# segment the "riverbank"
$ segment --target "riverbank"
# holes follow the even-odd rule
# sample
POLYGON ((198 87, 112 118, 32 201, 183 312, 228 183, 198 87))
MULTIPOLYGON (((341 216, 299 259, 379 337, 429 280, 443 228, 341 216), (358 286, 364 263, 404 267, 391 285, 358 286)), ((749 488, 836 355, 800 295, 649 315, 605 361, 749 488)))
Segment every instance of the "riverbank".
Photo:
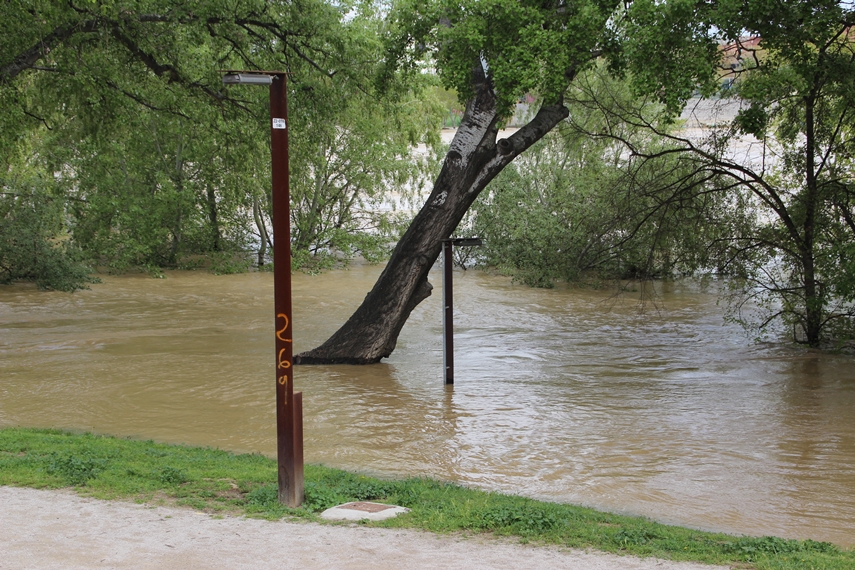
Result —
POLYGON ((258 454, 238 455, 216 450, 48 430, 0 429, 0 485, 63 489, 50 492, 0 487, 2 568, 68 566, 74 556, 78 567, 141 567, 169 567, 173 553, 176 566, 227 567, 260 566, 279 560, 303 560, 293 567, 385 567, 399 567, 406 559, 411 567, 688 568, 694 567, 664 564, 662 560, 780 569, 855 568, 855 553, 824 543, 767 538, 751 538, 704 532, 577 507, 475 490, 427 479, 382 480, 318 466, 306 466, 306 501, 303 508, 288 510, 276 503, 275 462, 258 454), (319 524, 318 512, 347 500, 377 500, 410 507, 411 513, 385 522, 351 526, 319 524), (43 557, 42 563, 13 564, 32 551, 43 557), (609 553, 599 566, 590 558, 592 550, 609 553), (114 504, 94 499, 122 499, 114 504), (440 533, 440 539, 423 531, 440 533), (253 517, 276 521, 268 524, 253 517), (449 560, 444 567, 436 560, 449 560))

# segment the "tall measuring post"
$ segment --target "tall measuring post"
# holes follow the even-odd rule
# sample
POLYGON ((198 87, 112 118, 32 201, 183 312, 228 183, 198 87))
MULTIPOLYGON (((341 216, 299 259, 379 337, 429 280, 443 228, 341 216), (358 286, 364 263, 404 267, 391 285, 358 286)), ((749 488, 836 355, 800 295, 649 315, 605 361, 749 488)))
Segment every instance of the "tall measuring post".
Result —
POLYGON ((446 385, 454 385, 453 328, 453 246, 480 246, 484 242, 479 238, 451 238, 442 240, 443 264, 443 359, 444 380, 446 385))
POLYGON ((302 418, 302 393, 295 394, 293 388, 293 359, 290 218, 289 159, 286 75, 282 73, 271 75, 270 98, 274 259, 274 298, 275 312, 277 440, 278 470, 278 492, 279 502, 293 508, 301 505, 304 497, 302 418))
POLYGON ((291 271, 288 130, 286 74, 282 72, 229 72, 223 79, 224 84, 244 84, 269 85, 273 217, 274 261, 275 362, 278 476, 278 494, 279 502, 292 508, 301 506, 304 496, 302 410, 302 394, 293 391, 293 357, 291 271))

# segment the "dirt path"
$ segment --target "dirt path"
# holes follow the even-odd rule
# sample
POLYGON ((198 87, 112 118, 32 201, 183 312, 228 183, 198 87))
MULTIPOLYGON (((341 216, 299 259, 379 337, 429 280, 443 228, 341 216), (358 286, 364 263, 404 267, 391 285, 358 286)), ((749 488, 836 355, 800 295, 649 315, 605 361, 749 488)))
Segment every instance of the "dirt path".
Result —
POLYGON ((25 488, 0 487, 0 569, 156 568, 161 569, 401 569, 554 569, 711 570, 710 566, 529 546, 486 539, 439 536, 422 532, 307 523, 273 522, 233 517, 219 519, 189 510, 83 498, 67 491, 44 491, 25 488))

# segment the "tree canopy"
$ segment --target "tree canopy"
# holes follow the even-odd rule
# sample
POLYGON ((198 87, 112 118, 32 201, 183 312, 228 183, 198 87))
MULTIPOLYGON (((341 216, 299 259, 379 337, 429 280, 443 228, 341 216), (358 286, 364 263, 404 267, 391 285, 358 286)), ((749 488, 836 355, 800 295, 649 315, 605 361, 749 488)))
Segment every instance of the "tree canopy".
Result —
POLYGON ((376 238, 395 220, 390 215, 358 209, 368 200, 383 201, 387 190, 399 190, 420 168, 405 158, 416 141, 436 142, 439 110, 428 100, 414 98, 417 81, 387 97, 374 91, 374 80, 381 58, 380 17, 369 2, 328 3, 318 0, 292 2, 242 1, 175 2, 165 1, 74 1, 6 2, 0 10, 0 151, 8 168, 0 174, 7 218, 13 219, 23 207, 15 181, 25 168, 54 178, 52 199, 61 201, 67 223, 56 226, 56 237, 81 246, 92 263, 117 269, 185 266, 200 252, 221 258, 220 271, 249 263, 242 251, 265 248, 273 245, 269 237, 269 149, 267 145, 267 95, 264 89, 224 89, 221 80, 223 69, 275 69, 289 72, 293 170, 295 251, 302 263, 313 263, 337 248, 344 258, 362 252, 376 256, 386 243, 376 238), (333 147, 339 162, 331 170, 328 159, 333 147))
POLYGON ((480 264, 499 269, 531 285, 550 287, 558 280, 596 284, 690 275, 723 267, 728 257, 724 238, 737 230, 744 232, 753 224, 753 214, 733 193, 721 191, 713 175, 698 169, 698 159, 690 154, 671 153, 672 145, 668 135, 680 129, 672 124, 663 105, 632 94, 627 81, 614 78, 602 66, 580 75, 565 95, 571 117, 505 170, 474 204, 462 230, 485 239, 480 264), (644 117, 643 125, 623 118, 644 117))
MULTIPOLYGON (((719 39, 717 77, 725 87, 721 100, 711 99, 704 104, 738 109, 733 119, 706 127, 703 136, 669 126, 657 113, 649 113, 643 95, 629 98, 613 83, 608 87, 585 79, 575 81, 565 96, 572 113, 566 128, 589 145, 579 153, 603 166, 598 150, 615 144, 620 189, 601 176, 598 191, 591 192, 583 179, 567 184, 579 167, 546 163, 545 172, 514 184, 513 188, 544 184, 558 172, 566 181, 546 184, 548 192, 522 191, 526 198, 552 211, 552 216, 536 216, 536 222, 510 205, 503 208, 498 187, 489 194, 493 202, 477 207, 484 220, 493 220, 486 230, 523 222, 518 228, 529 230, 547 225, 560 237, 556 242, 569 244, 571 266, 566 258, 546 263, 553 272, 560 267, 584 267, 598 251, 621 254, 648 251, 650 255, 629 265, 653 274, 670 265, 676 252, 703 254, 679 270, 726 273, 745 279, 734 281, 734 316, 748 326, 763 328, 774 322, 784 322, 796 341, 819 347, 825 341, 852 338, 854 311, 852 249, 855 238, 852 173, 855 52, 851 29, 854 8, 837 2, 794 2, 782 3, 716 3, 706 13, 706 28, 719 39), (579 225, 603 215, 599 224, 578 235, 579 225), (568 223, 557 220, 575 210, 587 213, 568 223), (653 172, 651 183, 639 184, 638 173, 653 172), (624 195, 635 208, 617 205, 624 195), (744 310, 752 304, 759 304, 760 312, 744 310), (679 174, 670 165, 682 164, 679 174)), ((550 283, 550 273, 532 259, 502 251, 503 257, 529 281, 550 283)), ((652 54, 657 36, 633 25, 637 49, 652 54)), ((577 147, 575 142, 558 146, 549 156, 559 157, 577 147)), ((609 270, 609 259, 593 259, 597 271, 609 270)), ((639 69, 633 82, 636 90, 647 81, 639 69)), ((555 255, 541 238, 535 251, 555 255)), ((655 90, 651 95, 668 104, 655 90)))

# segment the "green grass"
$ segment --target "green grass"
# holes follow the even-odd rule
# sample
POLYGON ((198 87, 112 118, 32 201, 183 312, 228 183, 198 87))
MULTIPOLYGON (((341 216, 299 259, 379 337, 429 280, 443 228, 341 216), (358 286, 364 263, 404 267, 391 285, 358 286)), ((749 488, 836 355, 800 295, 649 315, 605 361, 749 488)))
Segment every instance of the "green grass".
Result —
POLYGON ((180 446, 62 431, 11 428, 0 430, 0 484, 41 488, 74 487, 79 493, 102 499, 126 499, 157 504, 178 504, 217 515, 231 514, 276 519, 293 516, 318 521, 317 513, 331 506, 352 500, 374 500, 410 507, 411 513, 372 526, 417 528, 435 532, 489 533, 535 544, 552 544, 626 554, 731 565, 740 568, 803 570, 814 569, 855 569, 855 552, 824 542, 787 540, 773 537, 739 537, 659 524, 643 518, 622 516, 570 505, 551 503, 472 489, 428 479, 384 480, 315 465, 305 466, 305 504, 299 509, 282 508, 277 501, 275 461, 257 454, 240 455, 214 449, 180 446))

